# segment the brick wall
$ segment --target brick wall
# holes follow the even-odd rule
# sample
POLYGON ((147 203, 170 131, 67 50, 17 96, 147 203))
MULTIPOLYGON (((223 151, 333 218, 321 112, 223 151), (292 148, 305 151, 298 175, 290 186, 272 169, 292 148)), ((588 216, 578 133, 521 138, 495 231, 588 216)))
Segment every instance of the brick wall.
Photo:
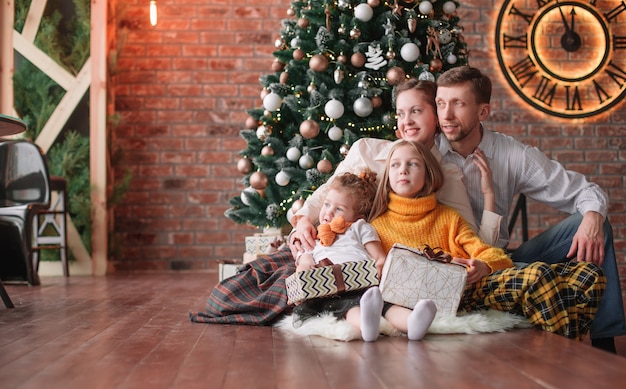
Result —
MULTIPOLYGON (((113 80, 116 112, 122 120, 113 132, 113 146, 125 151, 124 157, 116 160, 116 176, 120 177, 123 169, 131 169, 133 180, 125 199, 116 209, 114 218, 117 254, 110 264, 111 270, 148 269, 205 269, 212 260, 242 257, 244 236, 256 232, 254 228, 238 225, 223 216, 230 198, 241 191, 240 176, 235 167, 238 152, 245 144, 238 134, 246 118, 246 109, 260 106, 258 77, 269 72, 276 39, 291 1, 285 0, 231 0, 195 1, 159 0, 159 23, 154 29, 148 25, 147 2, 122 6, 115 12, 120 50, 113 80)), ((473 0, 462 2, 458 12, 470 50, 470 64, 486 71, 495 82, 491 117, 485 124, 490 128, 512 135, 525 142, 537 146, 569 168, 581 172, 604 188, 609 194, 611 201, 610 219, 613 224, 619 263, 626 278, 626 218, 625 205, 626 115, 623 104, 597 119, 572 122, 557 120, 532 110, 513 94, 499 70, 494 51, 494 23, 500 1, 473 0)), ((560 220, 562 216, 544 206, 530 203, 531 235, 560 220)))

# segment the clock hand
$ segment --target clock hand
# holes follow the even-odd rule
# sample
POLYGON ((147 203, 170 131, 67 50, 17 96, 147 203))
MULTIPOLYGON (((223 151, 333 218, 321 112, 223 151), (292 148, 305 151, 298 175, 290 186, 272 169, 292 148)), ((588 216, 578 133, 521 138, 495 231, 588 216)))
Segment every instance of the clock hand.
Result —
MULTIPOLYGON (((571 31, 573 31, 573 24, 571 30, 570 28, 565 17, 560 4, 558 0, 556 0, 556 5, 557 3, 558 9, 560 14, 567 33, 571 31)), ((572 18, 573 20, 573 17, 572 18)))
POLYGON ((561 38, 560 42, 563 49, 568 52, 575 52, 580 48, 582 44, 582 40, 579 34, 574 31, 575 15, 575 10, 572 6, 571 17, 571 25, 568 24, 563 12, 561 8, 561 5, 558 0, 556 0, 557 6, 562 19, 565 26, 565 31, 561 38))

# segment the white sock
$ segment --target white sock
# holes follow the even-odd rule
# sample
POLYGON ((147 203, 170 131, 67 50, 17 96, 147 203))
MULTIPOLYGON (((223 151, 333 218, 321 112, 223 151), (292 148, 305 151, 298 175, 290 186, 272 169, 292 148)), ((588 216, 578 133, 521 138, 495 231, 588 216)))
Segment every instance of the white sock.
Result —
POLYGON ((410 340, 419 340, 423 339, 435 316, 437 309, 433 301, 429 299, 425 299, 423 300, 419 300, 407 320, 407 335, 410 340))
POLYGON ((382 295, 378 287, 371 287, 362 296, 360 300, 360 320, 361 334, 364 341, 369 342, 375 341, 378 337, 383 305, 382 295))

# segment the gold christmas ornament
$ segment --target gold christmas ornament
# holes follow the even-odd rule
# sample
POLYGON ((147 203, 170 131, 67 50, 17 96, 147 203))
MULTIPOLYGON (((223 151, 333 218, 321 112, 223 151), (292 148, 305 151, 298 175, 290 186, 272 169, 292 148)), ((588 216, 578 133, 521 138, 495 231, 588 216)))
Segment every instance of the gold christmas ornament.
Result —
POLYGON ((337 62, 344 64, 347 63, 348 59, 346 55, 342 54, 341 53, 338 57, 337 55, 337 62))
POLYGON ((319 133, 320 129, 319 124, 315 121, 311 119, 309 119, 302 122, 299 128, 300 134, 306 139, 312 139, 316 137, 319 133))
POLYGON ((378 108, 382 106, 382 98, 379 96, 373 96, 371 99, 373 107, 376 108, 378 108))
POLYGON ((311 82, 308 86, 307 88, 307 92, 309 93, 313 93, 312 92, 317 90, 317 88, 314 83, 311 82))
POLYGON ((352 65, 358 68, 363 67, 366 61, 366 58, 364 54, 359 52, 355 52, 351 57, 351 61, 352 65))
POLYGON ((263 99, 271 92, 268 89, 264 88, 263 88, 260 93, 260 98, 263 99))
POLYGON ((250 159, 248 158, 241 158, 237 163, 237 170, 242 174, 247 174, 251 172, 253 167, 253 165, 250 159))
POLYGON ((443 65, 441 60, 439 58, 435 58, 430 61, 429 68, 431 72, 439 72, 442 68, 443 65))
POLYGON ((255 171, 250 177, 250 186, 257 190, 259 189, 263 189, 267 186, 268 180, 268 178, 266 174, 260 171, 255 171))
POLYGON ((417 20, 415 18, 411 17, 409 17, 409 19, 407 21, 407 26, 410 32, 413 33, 415 32, 417 24, 417 20))
POLYGON ((367 0, 367 4, 371 7, 374 8, 378 7, 380 4, 380 0, 367 0))
POLYGON ((300 49, 297 49, 293 51, 292 55, 295 61, 296 60, 301 60, 304 58, 305 54, 304 50, 300 49))
POLYGON ((303 28, 301 29, 306 29, 309 25, 309 20, 306 18, 300 18, 297 23, 298 27, 303 28))
POLYGON ((247 118, 245 122, 245 127, 248 129, 254 129, 258 127, 259 123, 251 116, 247 118))
POLYGON ((274 149, 269 145, 267 145, 263 147, 261 151, 261 155, 266 157, 275 155, 274 154, 274 149))
POLYGON ((360 38, 361 34, 361 32, 358 28, 354 28, 350 30, 350 38, 355 39, 355 40, 360 38))
POLYGON ((320 160, 317 165, 317 170, 321 172, 323 174, 327 174, 331 172, 332 170, 332 164, 329 160, 325 159, 321 160, 320 160))
POLYGON ((328 58, 325 56, 321 54, 315 54, 310 60, 309 65, 310 69, 311 69, 316 72, 323 72, 327 70, 329 63, 328 58))
POLYGON ((275 59, 271 66, 272 70, 272 71, 277 72, 282 71, 285 65, 285 64, 280 61, 277 59, 275 59))
POLYGON ((387 73, 386 76, 389 84, 394 86, 398 85, 404 81, 406 75, 405 71, 401 68, 397 66, 393 66, 395 67, 390 68, 387 73))
POLYGON ((281 73, 279 80, 281 84, 287 84, 287 83, 289 80, 289 76, 288 72, 285 71, 281 73))

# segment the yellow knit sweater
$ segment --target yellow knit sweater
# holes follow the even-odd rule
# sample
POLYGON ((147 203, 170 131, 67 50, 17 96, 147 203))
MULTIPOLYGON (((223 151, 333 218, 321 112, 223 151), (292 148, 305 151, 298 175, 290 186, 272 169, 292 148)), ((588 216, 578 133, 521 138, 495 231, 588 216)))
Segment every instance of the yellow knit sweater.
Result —
POLYGON ((391 192, 387 211, 372 222, 380 237, 384 249, 387 253, 395 243, 416 248, 426 244, 433 248, 438 247, 455 257, 479 259, 483 261, 491 268, 491 272, 506 268, 513 267, 513 263, 503 250, 486 244, 474 233, 466 222, 455 210, 444 205, 438 204, 434 194, 420 198, 403 198, 391 192))

